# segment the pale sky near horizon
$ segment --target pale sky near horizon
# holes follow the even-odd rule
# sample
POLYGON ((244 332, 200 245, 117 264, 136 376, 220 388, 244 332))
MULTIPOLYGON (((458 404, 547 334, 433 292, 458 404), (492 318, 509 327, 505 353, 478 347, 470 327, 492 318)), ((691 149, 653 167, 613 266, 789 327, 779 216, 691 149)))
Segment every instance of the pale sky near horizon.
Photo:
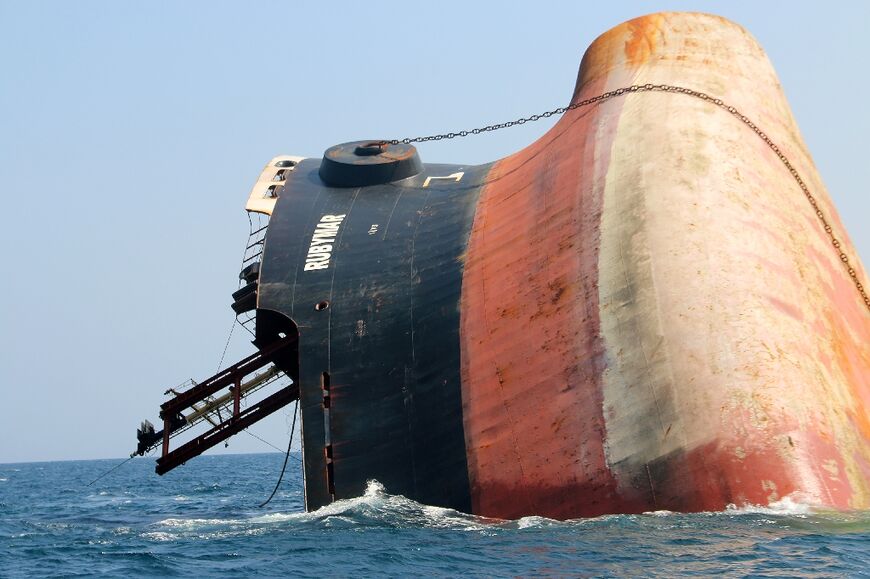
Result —
MULTIPOLYGON (((154 421, 165 389, 190 377, 201 379, 215 372, 233 317, 229 307, 249 226, 242 206, 263 164, 277 153, 319 157, 328 146, 346 141, 451 131, 505 121, 561 106, 570 98, 582 53, 594 38, 625 19, 660 10, 695 10, 720 14, 744 26, 759 40, 773 62, 809 149, 865 266, 870 258, 870 164, 867 159, 870 34, 870 2, 646 1, 614 3, 544 2, 299 2, 37 2, 0 0, 0 199, 3 205, 0 245, 7 274, 0 295, 0 391, 4 410, 0 425, 0 462, 124 457, 135 448, 135 428, 144 417, 154 421)), ((417 146, 424 162, 484 163, 503 157, 534 141, 552 124, 543 122, 475 138, 417 146)), ((280 412, 252 430, 279 447, 286 446, 287 412, 280 412)), ((255 439, 240 434, 230 441, 229 452, 272 451, 255 439)), ((254 351, 238 330, 226 355, 229 363, 254 351)))

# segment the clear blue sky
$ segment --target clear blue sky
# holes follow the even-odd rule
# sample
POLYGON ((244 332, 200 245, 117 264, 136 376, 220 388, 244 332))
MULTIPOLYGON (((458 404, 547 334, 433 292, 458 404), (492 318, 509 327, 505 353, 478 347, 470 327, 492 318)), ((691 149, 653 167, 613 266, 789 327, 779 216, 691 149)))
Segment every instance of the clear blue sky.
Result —
MULTIPOLYGON (((1 0, 0 7, 0 245, 5 273, 0 292, 0 462, 125 456, 134 448, 135 428, 143 417, 154 419, 165 388, 190 377, 203 378, 215 371, 233 317, 229 305, 248 226, 242 207, 249 189, 265 161, 280 153, 317 157, 330 145, 356 139, 427 134, 499 122, 564 104, 570 96, 581 55, 595 36, 631 17, 666 9, 706 11, 726 16, 748 28, 762 43, 774 63, 809 148, 864 261, 870 257, 867 136, 870 131, 868 60, 870 53, 870 3, 866 2, 500 2, 236 2, 41 2, 1 0)), ((500 158, 530 143, 549 127, 541 123, 470 139, 419 146, 424 162, 482 163, 500 158)), ((287 419, 281 412, 253 430, 280 447, 286 445, 287 419)), ((230 452, 271 450, 243 434, 231 440, 230 452)), ((254 348, 237 331, 226 358, 235 362, 254 348)))

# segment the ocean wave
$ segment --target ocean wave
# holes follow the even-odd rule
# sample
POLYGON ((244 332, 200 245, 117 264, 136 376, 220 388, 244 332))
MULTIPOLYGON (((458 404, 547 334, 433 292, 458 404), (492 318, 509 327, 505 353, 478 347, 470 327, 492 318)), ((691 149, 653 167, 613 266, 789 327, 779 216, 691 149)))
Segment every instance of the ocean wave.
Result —
POLYGON ((242 523, 245 520, 239 519, 200 519, 169 518, 156 522, 153 526, 166 527, 174 529, 195 529, 210 526, 222 526, 242 523))
POLYGON ((691 516, 756 515, 803 517, 819 514, 834 513, 831 509, 826 509, 804 499, 797 495, 791 495, 765 505, 749 504, 738 506, 734 504, 728 504, 723 511, 705 511, 694 513, 689 513, 666 510, 647 511, 642 513, 643 516, 660 517, 691 516))
POLYGON ((565 522, 539 516, 528 516, 518 519, 515 523, 517 529, 540 529, 564 524, 565 522))
POLYGON ((648 511, 641 513, 646 516, 661 517, 666 517, 676 515, 680 515, 681 513, 668 510, 658 510, 654 511, 648 511))
MULTIPOLYGON (((359 497, 339 500, 311 512, 269 513, 237 518, 191 518, 171 517, 154 522, 140 535, 144 538, 159 541, 167 541, 182 538, 212 538, 261 533, 277 530, 294 529, 298 527, 311 528, 422 528, 485 532, 492 529, 494 524, 503 524, 507 522, 466 514, 452 509, 422 504, 400 495, 390 495, 381 483, 373 480, 369 481, 363 494, 359 497)), ((519 524, 529 527, 539 525, 547 519, 530 517, 519 524)))
POLYGON ((740 506, 739 507, 732 504, 727 505, 724 512, 730 514, 758 514, 780 516, 788 516, 803 517, 824 512, 824 510, 809 502, 804 502, 803 497, 788 495, 777 501, 771 502, 766 506, 749 504, 740 506))
POLYGON ((143 538, 148 539, 155 541, 162 542, 171 542, 177 540, 178 536, 174 534, 165 532, 146 532, 141 535, 143 538))
POLYGON ((765 506, 755 505, 729 506, 722 512, 683 513, 664 510, 646 512, 641 514, 614 514, 562 521, 540 516, 528 516, 515 520, 494 519, 463 513, 452 509, 422 504, 401 495, 391 495, 379 481, 370 480, 361 496, 336 501, 311 512, 276 512, 229 518, 166 518, 152 524, 142 536, 150 540, 163 541, 185 538, 209 539, 277 532, 335 529, 363 530, 367 528, 444 530, 494 535, 506 532, 545 530, 577 532, 605 528, 684 528, 703 527, 710 518, 718 519, 725 525, 729 519, 759 517, 762 524, 780 524, 793 525, 805 518, 807 525, 841 527, 845 524, 866 528, 870 513, 845 514, 820 511, 815 507, 794 497, 787 497, 765 506))
POLYGON ((423 504, 400 495, 391 495, 379 481, 369 480, 361 497, 339 500, 309 513, 302 513, 298 520, 319 523, 328 527, 349 525, 362 526, 374 526, 400 528, 431 528, 481 531, 487 528, 486 519, 447 508, 427 505, 423 504))
MULTIPOLYGON (((150 479, 151 464, 134 463, 104 487, 84 487, 71 481, 90 479, 79 475, 79 463, 57 463, 46 475, 28 467, 24 475, 0 470, 15 485, 0 485, 0 534, 5 549, 0 555, 0 575, 25 576, 53 575, 204 576, 322 576, 325 569, 335 576, 403 576, 413 574, 449 576, 706 576, 721 575, 858 576, 866 574, 870 511, 836 512, 813 506, 810 500, 794 495, 770 505, 743 505, 706 513, 656 511, 559 521, 540 516, 503 520, 475 516, 410 500, 375 481, 360 485, 357 497, 338 501, 310 513, 301 512, 302 472, 291 471, 275 501, 264 509, 256 508, 275 482, 260 475, 280 462, 278 455, 224 455, 200 463, 205 474, 187 475, 185 470, 164 479, 150 479), (209 493, 211 480, 220 480, 221 490, 209 493)), ((93 472, 103 470, 104 463, 93 463, 93 472)))
POLYGON ((140 533, 141 537, 147 540, 162 542, 167 542, 185 540, 209 540, 230 538, 260 534, 267 531, 263 527, 252 524, 252 520, 243 518, 235 519, 205 518, 167 518, 150 525, 150 530, 140 533))

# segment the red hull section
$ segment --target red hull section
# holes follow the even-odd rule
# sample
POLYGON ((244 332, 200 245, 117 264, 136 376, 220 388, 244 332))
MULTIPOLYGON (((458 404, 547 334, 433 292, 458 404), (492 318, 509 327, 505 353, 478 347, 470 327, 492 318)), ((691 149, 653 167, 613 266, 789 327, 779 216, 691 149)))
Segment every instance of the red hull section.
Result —
MULTIPOLYGON (((836 508, 870 507, 870 432, 867 415, 870 392, 870 315, 803 193, 776 155, 751 130, 714 105, 684 95, 638 93, 568 112, 552 130, 525 150, 495 164, 481 194, 468 247, 462 290, 461 337, 464 422, 473 512, 505 519, 533 515, 563 518, 655 510, 698 511, 723 509, 728 504, 767 504, 786 497, 836 508)), ((757 43, 741 28, 720 18, 699 14, 664 14, 638 18, 600 36, 583 58, 574 102, 630 85, 661 83, 685 86, 731 102, 762 127, 793 161, 841 239, 845 234, 798 134, 769 63, 757 43)), ((850 244, 842 242, 862 280, 865 275, 850 244)))
MULTIPOLYGON (((462 322, 464 411, 473 507, 476 513, 509 518, 532 514, 560 518, 612 513, 617 498, 616 484, 605 460, 601 375, 605 364, 598 312, 598 240, 603 191, 592 179, 579 179, 584 172, 607 162, 614 126, 599 130, 604 110, 593 108, 568 112, 555 129, 525 151, 496 164, 481 195, 469 246, 463 283, 462 322)), ((606 92, 602 78, 586 87, 589 95, 606 92)), ((620 509, 638 510, 644 507, 639 501, 620 509)))

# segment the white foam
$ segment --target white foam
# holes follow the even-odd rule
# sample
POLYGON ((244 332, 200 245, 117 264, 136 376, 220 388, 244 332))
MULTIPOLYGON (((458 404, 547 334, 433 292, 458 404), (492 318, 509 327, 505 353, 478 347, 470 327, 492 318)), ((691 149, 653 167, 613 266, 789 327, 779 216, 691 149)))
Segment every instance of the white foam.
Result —
POLYGON ((422 506, 422 512, 425 518, 425 526, 429 527, 450 529, 464 531, 483 531, 489 529, 493 525, 488 525, 480 518, 458 512, 452 509, 432 506, 422 506))
POLYGON ((777 501, 771 502, 766 506, 749 504, 738 507, 730 503, 726 508, 725 512, 731 514, 760 514, 780 516, 797 516, 801 517, 814 514, 818 508, 808 502, 802 502, 801 497, 794 495, 788 495, 777 501))
POLYGON ((369 480, 363 496, 365 498, 382 498, 386 493, 385 486, 384 488, 383 484, 376 480, 369 480))
POLYGON ((194 529, 207 526, 213 526, 237 524, 242 521, 229 519, 187 519, 169 518, 157 522, 155 525, 177 529, 194 529))
POLYGON ((273 513, 259 516, 249 519, 250 523, 263 524, 267 524, 278 523, 302 518, 305 513, 273 513))
POLYGON ((361 507, 374 507, 381 506, 387 498, 384 487, 381 483, 375 480, 369 480, 363 495, 355 498, 339 500, 324 506, 308 514, 307 518, 318 519, 326 517, 345 514, 361 507))
POLYGON ((8 478, 0 478, 0 482, 7 482, 8 480, 8 478))
MULTIPOLYGON (((799 517, 816 514, 826 510, 797 494, 792 494, 767 505, 747 504, 739 506, 732 504, 728 504, 723 511, 707 511, 696 513, 685 513, 666 510, 648 511, 641 513, 645 516, 664 517, 674 516, 699 515, 714 516, 723 514, 736 515, 748 515, 759 514, 779 516, 795 516, 799 517)), ((619 516, 630 516, 628 515, 615 515, 619 516)))
POLYGON ((422 504, 400 495, 391 495, 378 480, 369 480, 362 496, 349 499, 343 499, 322 507, 313 512, 294 515, 283 515, 288 518, 296 518, 301 521, 320 521, 329 526, 335 523, 344 522, 352 524, 362 517, 376 519, 388 525, 415 526, 434 528, 448 528, 458 530, 484 530, 492 527, 483 523, 485 519, 461 513, 452 509, 422 504))
POLYGON ((151 539, 156 541, 167 542, 175 540, 177 538, 173 535, 168 533, 162 532, 149 532, 142 535, 143 538, 151 539))
POLYGON ((517 527, 519 529, 527 529, 549 527, 549 526, 561 524, 561 522, 550 518, 539 516, 525 516, 516 521, 517 527))

